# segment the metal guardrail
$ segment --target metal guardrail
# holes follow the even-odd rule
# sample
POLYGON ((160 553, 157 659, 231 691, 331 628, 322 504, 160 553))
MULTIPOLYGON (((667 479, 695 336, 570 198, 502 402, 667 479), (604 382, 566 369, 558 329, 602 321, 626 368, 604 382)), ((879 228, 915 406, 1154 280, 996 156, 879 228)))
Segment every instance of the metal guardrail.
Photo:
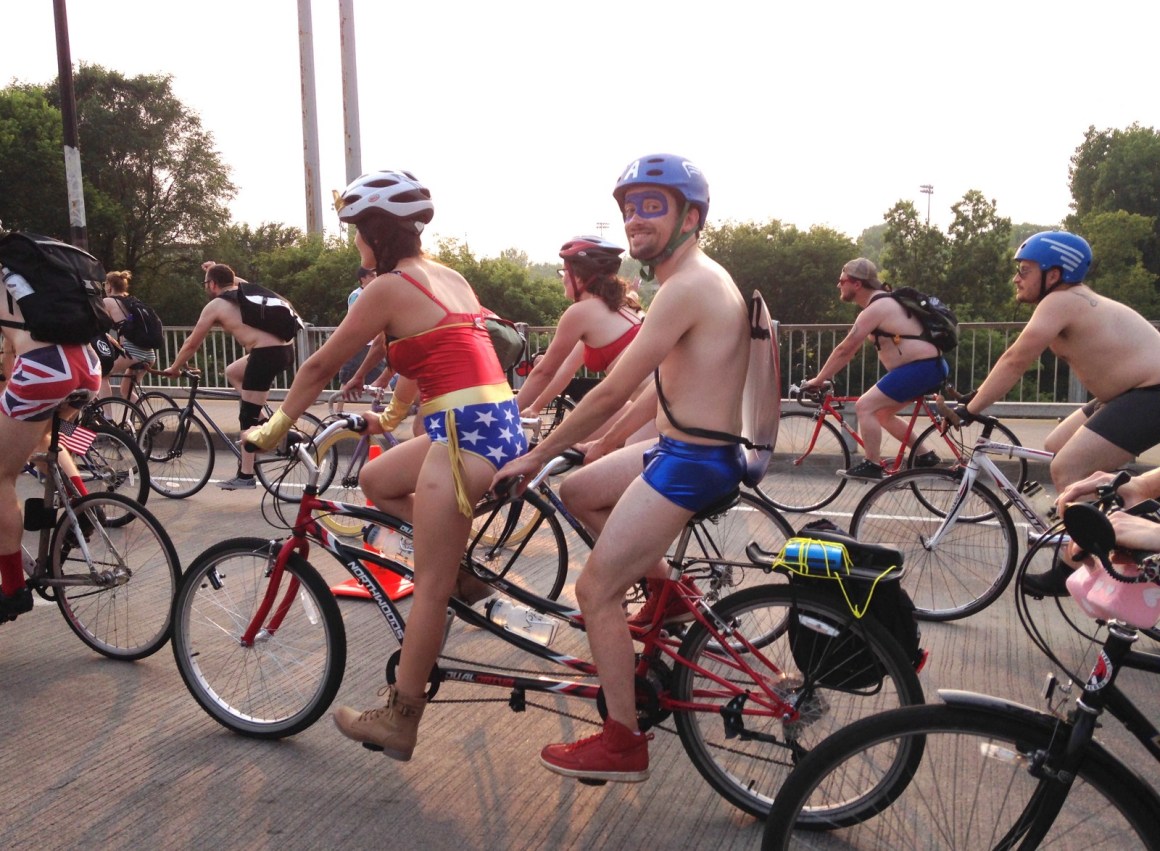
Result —
MULTIPOLYGON (((1045 356, 995 409, 1000 416, 1055 417, 1065 416, 1088 398, 1063 361, 1045 356)), ((958 389, 966 391, 982 382, 998 358, 1023 328, 1025 323, 1007 322, 1003 323, 960 323, 960 345, 948 355, 950 378, 958 389)), ((801 325, 778 323, 782 372, 781 397, 787 398, 789 385, 810 378, 849 331, 849 325, 836 324, 801 325)), ((205 376, 203 387, 227 389, 225 366, 245 353, 229 334, 214 328, 194 360, 205 376)), ((834 380, 839 393, 858 396, 880 379, 882 372, 874 347, 867 344, 834 380)), ((330 326, 309 326, 299 333, 296 343, 297 364, 301 364, 335 329, 330 326)), ((170 362, 192 330, 192 326, 166 326, 165 343, 158 359, 162 367, 170 362)), ((555 332, 555 326, 533 326, 528 328, 530 354, 545 351, 555 332)), ((181 382, 152 377, 149 385, 181 393, 181 382)), ((272 389, 272 398, 278 398, 288 389, 292 376, 281 376, 272 389)), ((338 389, 337 378, 327 388, 338 389)))

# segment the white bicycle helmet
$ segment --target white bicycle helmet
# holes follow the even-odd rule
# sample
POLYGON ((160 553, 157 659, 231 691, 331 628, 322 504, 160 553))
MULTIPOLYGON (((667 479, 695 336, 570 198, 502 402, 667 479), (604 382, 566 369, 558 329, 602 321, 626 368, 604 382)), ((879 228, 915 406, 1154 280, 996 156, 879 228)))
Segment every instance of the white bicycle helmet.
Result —
POLYGON ((405 171, 382 170, 365 174, 356 179, 340 194, 336 193, 335 207, 342 222, 356 225, 371 211, 378 210, 408 225, 417 233, 421 233, 425 224, 433 219, 434 209, 429 190, 410 173, 405 171))

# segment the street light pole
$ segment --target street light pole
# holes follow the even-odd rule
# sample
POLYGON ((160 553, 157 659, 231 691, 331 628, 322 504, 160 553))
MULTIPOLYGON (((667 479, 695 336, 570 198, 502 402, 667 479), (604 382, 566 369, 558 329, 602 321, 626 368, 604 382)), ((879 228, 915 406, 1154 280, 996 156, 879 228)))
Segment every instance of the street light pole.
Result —
POLYGON ((928 196, 926 222, 927 226, 929 226, 930 220, 930 211, 931 199, 934 189, 933 185, 929 184, 920 185, 920 191, 928 196))
POLYGON ((70 243, 87 251, 87 226, 80 158, 79 136, 65 0, 54 0, 54 15, 56 31, 58 67, 58 80, 61 102, 63 147, 67 195, 69 207, 70 243))

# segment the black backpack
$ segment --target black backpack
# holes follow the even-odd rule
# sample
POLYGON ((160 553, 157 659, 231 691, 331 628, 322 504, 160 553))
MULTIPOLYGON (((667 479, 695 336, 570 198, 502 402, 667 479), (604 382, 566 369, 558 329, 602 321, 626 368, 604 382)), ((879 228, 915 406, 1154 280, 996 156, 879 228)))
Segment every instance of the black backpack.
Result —
MULTIPOLYGON (((907 658, 916 669, 924 662, 925 654, 920 645, 921 637, 912 600, 898 579, 897 573, 874 580, 885 570, 893 566, 902 566, 900 553, 897 565, 887 564, 884 558, 885 548, 862 545, 827 520, 808 523, 799 533, 800 537, 787 542, 786 549, 798 541, 830 542, 845 548, 855 566, 840 584, 832 578, 803 575, 790 569, 790 586, 819 589, 842 607, 853 605, 884 627, 903 649, 907 658)), ((825 686, 840 689, 862 689, 878 687, 882 678, 882 673, 860 637, 849 632, 836 647, 833 638, 796 617, 790 617, 788 628, 792 655, 804 672, 818 669, 818 659, 825 658, 824 668, 817 672, 817 682, 825 686)), ((832 624, 836 632, 843 628, 841 624, 832 624)))
POLYGON ((19 306, 24 323, 1 321, 5 325, 27 329, 35 341, 68 345, 85 344, 114 326, 103 303, 105 272, 100 262, 89 253, 64 242, 32 233, 11 232, 0 237, 0 265, 5 267, 4 278, 10 309, 13 304, 19 306))
POLYGON ((289 301, 275 292, 255 283, 244 282, 238 284, 235 294, 228 292, 221 297, 236 301, 244 324, 272 334, 286 342, 294 340, 297 334, 304 326, 293 306, 289 301))
POLYGON ((131 295, 117 296, 126 318, 116 327, 122 337, 142 349, 159 349, 164 343, 164 335, 163 324, 159 316, 150 305, 131 295))
POLYGON ((952 309, 945 303, 935 296, 923 293, 911 287, 900 287, 882 295, 895 299, 901 304, 908 314, 919 319, 923 327, 923 333, 919 335, 894 335, 874 330, 874 337, 898 337, 902 339, 922 339, 932 343, 943 353, 953 350, 959 342, 958 320, 952 309))

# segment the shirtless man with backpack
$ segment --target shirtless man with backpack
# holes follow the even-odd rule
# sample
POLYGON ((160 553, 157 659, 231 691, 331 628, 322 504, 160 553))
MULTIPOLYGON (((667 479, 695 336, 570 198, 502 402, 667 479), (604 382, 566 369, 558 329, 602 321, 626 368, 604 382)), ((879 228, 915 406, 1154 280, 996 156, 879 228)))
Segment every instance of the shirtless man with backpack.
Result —
MULTIPOLYGON (((202 311, 194 328, 169 367, 161 372, 167 376, 178 377, 182 368, 193 358, 208 333, 216 326, 222 326, 248 353, 226 367, 226 378, 240 394, 239 421, 242 432, 261 423, 263 408, 274 379, 294 365, 293 341, 285 339, 284 333, 276 333, 245 323, 239 303, 239 280, 230 266, 212 263, 205 270, 204 285, 209 301, 202 311)), ((255 455, 243 450, 240 466, 234 479, 218 483, 218 487, 227 490, 256 488, 254 475, 255 455)))
MULTIPOLYGON (((866 458, 840 474, 848 478, 874 482, 883 478, 881 446, 883 428, 902 443, 907 440, 907 424, 894 415, 907 403, 940 387, 949 373, 949 367, 937 346, 927 338, 922 321, 907 310, 879 280, 876 265, 866 258, 858 258, 845 264, 838 282, 839 296, 843 302, 857 304, 861 311, 848 334, 835 348, 816 376, 802 385, 803 391, 819 389, 849 363, 868 338, 875 344, 881 364, 888 372, 875 386, 861 395, 854 408, 866 458)), ((937 454, 930 452, 916 458, 917 466, 933 466, 938 464, 937 454)))

